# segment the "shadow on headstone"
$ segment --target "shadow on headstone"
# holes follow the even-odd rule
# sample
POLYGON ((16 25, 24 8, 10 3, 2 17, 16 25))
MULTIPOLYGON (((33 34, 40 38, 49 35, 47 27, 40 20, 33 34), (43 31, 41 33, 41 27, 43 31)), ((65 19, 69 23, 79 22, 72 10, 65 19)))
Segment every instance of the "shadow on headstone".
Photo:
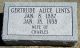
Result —
POLYGON ((1 34, 2 36, 2 32, 3 20, 3 13, 0 13, 0 46, 5 45, 2 39, 1 34))

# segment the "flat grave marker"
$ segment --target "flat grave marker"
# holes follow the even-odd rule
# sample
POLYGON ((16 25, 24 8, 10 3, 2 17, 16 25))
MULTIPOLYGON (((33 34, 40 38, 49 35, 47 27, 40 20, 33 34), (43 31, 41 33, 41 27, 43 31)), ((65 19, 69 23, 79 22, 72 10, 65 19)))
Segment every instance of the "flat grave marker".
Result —
POLYGON ((21 43, 25 42, 26 42, 26 43, 30 41, 31 43, 35 43, 33 44, 30 45, 35 45, 36 43, 40 45, 40 43, 41 42, 43 43, 42 40, 43 42, 44 40, 44 45, 67 45, 72 43, 72 46, 77 40, 77 3, 75 2, 70 2, 72 3, 66 2, 50 2, 52 3, 46 2, 5 2, 4 13, 3 27, 3 31, 2 38, 6 43, 11 42, 14 40, 16 43, 20 43, 20 42, 17 41, 22 41, 21 43), (37 41, 41 41, 40 42, 39 42, 37 41), (48 44, 45 43, 47 42, 48 44))

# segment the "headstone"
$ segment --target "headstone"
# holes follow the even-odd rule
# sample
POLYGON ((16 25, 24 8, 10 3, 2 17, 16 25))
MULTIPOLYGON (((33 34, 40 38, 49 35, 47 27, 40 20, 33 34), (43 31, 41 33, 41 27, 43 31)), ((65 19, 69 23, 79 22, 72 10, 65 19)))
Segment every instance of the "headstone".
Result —
POLYGON ((70 46, 74 45, 77 41, 77 3, 75 2, 68 2, 70 3, 66 2, 5 2, 4 11, 3 27, 3 31, 2 38, 8 46, 9 45, 63 45, 70 46))

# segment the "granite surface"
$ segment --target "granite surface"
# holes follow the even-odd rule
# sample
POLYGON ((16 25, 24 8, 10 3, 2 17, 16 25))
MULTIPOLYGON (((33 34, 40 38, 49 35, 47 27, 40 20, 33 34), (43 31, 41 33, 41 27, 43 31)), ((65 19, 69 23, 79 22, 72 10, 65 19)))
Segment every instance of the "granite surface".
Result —
POLYGON ((62 0, 0 0, 0 12, 3 13, 3 3, 6 1, 12 1, 10 2, 15 1, 21 1, 25 2, 23 1, 30 2, 57 2, 55 1, 60 2, 74 2, 74 1, 78 2, 78 8, 77 6, 78 12, 77 10, 78 18, 77 16, 78 20, 78 43, 73 47, 59 47, 47 46, 14 46, 8 47, 10 46, 4 47, 6 46, 0 47, 1 48, 80 48, 80 36, 79 38, 80 34, 80 15, 79 17, 80 11, 80 0, 64 0, 66 1, 62 0))

